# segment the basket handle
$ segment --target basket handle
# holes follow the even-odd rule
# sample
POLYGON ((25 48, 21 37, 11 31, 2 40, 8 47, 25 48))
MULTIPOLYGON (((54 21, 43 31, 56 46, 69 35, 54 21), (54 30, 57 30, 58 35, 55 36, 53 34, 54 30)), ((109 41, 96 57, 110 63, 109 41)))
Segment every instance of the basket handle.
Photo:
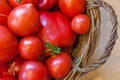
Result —
POLYGON ((111 21, 113 28, 110 34, 110 38, 107 45, 106 44, 105 51, 104 50, 103 54, 99 60, 97 60, 99 61, 91 65, 86 67, 87 68, 79 68, 79 71, 83 72, 83 74, 85 74, 93 70, 94 70, 102 65, 107 61, 110 56, 112 50, 115 44, 117 37, 118 39, 117 32, 117 28, 118 22, 117 21, 117 17, 112 7, 108 4, 102 0, 96 0, 97 7, 98 6, 104 8, 108 13, 110 15, 111 19, 111 21))

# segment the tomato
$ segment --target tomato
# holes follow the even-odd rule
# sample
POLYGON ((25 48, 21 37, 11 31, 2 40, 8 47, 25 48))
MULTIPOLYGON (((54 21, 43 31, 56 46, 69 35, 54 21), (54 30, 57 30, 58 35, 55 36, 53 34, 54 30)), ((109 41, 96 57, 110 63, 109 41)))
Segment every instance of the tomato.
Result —
POLYGON ((12 9, 11 8, 8 3, 7 0, 0 0, 0 25, 7 25, 7 18, 12 9))
POLYGON ((65 14, 71 18, 75 17, 74 16, 84 12, 85 8, 86 0, 59 0, 58 4, 59 3, 60 10, 65 14))
POLYGON ((41 62, 37 61, 26 61, 22 66, 22 67, 19 74, 19 80, 49 80, 49 78, 48 73, 46 68, 41 62))
POLYGON ((72 28, 76 33, 81 34, 82 34, 82 35, 87 33, 90 29, 90 18, 88 16, 84 14, 81 14, 76 16, 72 19, 71 26, 72 28))
POLYGON ((28 4, 24 4, 17 7, 13 9, 8 17, 8 26, 11 30, 12 31, 18 36, 26 36, 32 34, 38 30, 39 26, 39 16, 37 11, 34 6, 30 3, 26 3, 28 4))
POLYGON ((8 75, 0 75, 0 80, 18 80, 18 79, 12 76, 8 75))
POLYGON ((55 78, 59 79, 64 77, 68 74, 72 67, 72 60, 69 54, 65 53, 66 52, 61 52, 61 53, 57 55, 53 55, 52 57, 48 58, 48 60, 46 62, 47 67, 50 75, 54 78, 55 78))
POLYGON ((25 61, 20 55, 18 55, 9 63, 8 74, 12 76, 18 76, 19 70, 20 72, 21 67, 25 61), (13 71, 14 71, 14 72, 13 73, 13 71))
POLYGON ((13 33, 7 28, 5 27, 7 26, 1 26, 0 24, 0 62, 7 62, 14 58, 16 55, 18 51, 18 43, 17 39, 13 33))
POLYGON ((41 11, 39 12, 40 18, 40 23, 42 26, 37 33, 37 37, 41 39, 44 43, 49 42, 54 45, 61 47, 67 47, 72 45, 74 41, 75 37, 75 33, 73 32, 71 28, 70 21, 61 13, 59 11, 50 13, 50 12, 45 11, 41 11))
POLYGON ((21 40, 19 44, 19 51, 21 56, 25 59, 34 59, 38 58, 41 54, 43 50, 43 44, 38 38, 33 36, 28 36, 30 37, 26 37, 21 40))
POLYGON ((32 3, 36 8, 38 1, 39 0, 8 0, 9 4, 14 8, 20 5, 28 3, 32 3))
POLYGON ((6 75, 8 72, 8 67, 7 63, 0 63, 0 75, 6 75))
POLYGON ((55 5, 57 2, 57 0, 39 0, 38 7, 40 9, 48 9, 55 5))

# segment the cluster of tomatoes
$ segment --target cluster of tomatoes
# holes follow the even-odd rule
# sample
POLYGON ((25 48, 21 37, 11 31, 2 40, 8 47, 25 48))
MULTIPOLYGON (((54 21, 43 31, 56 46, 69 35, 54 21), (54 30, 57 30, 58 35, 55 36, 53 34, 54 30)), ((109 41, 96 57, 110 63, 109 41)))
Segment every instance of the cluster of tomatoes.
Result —
POLYGON ((65 52, 65 48, 69 48, 75 42, 76 34, 83 35, 87 33, 89 31, 90 27, 90 21, 89 17, 85 14, 83 14, 85 10, 86 5, 86 1, 84 0, 0 0, 0 80, 42 80, 59 79, 64 78, 70 71, 72 67, 72 59, 70 55, 71 54, 66 51, 65 52))

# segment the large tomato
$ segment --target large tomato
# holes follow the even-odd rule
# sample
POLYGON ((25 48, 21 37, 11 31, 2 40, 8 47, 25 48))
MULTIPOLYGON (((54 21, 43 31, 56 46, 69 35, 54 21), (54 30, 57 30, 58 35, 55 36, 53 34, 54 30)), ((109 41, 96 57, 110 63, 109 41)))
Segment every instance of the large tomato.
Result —
POLYGON ((22 4, 29 3, 31 3, 35 6, 37 6, 38 0, 8 0, 9 4, 14 8, 22 4))
POLYGON ((12 10, 7 1, 8 0, 0 0, 0 25, 7 25, 7 18, 11 10, 12 10))
POLYGON ((57 0, 39 0, 38 7, 40 9, 48 9, 55 5, 57 2, 57 0))
POLYGON ((33 36, 28 36, 30 37, 26 37, 21 40, 19 44, 19 52, 21 56, 25 59, 29 59, 27 60, 32 59, 37 59, 41 54, 43 50, 43 44, 38 38, 33 36))
POLYGON ((20 36, 26 36, 32 34, 38 30, 39 26, 39 16, 37 11, 34 6, 30 3, 26 3, 28 4, 24 4, 17 7, 13 9, 8 17, 8 26, 11 30, 12 31, 17 35, 20 36))
POLYGON ((6 29, 6 26, 1 26, 0 24, 0 62, 5 62, 9 61, 14 57, 15 57, 18 51, 18 42, 14 34, 11 32, 10 31, 7 27, 6 29))
POLYGON ((61 52, 60 54, 52 56, 53 57, 48 58, 47 62, 46 63, 48 70, 50 75, 54 78, 60 79, 64 77, 68 74, 72 67, 72 60, 69 54, 65 53, 66 52, 61 52))
POLYGON ((44 43, 49 42, 54 45, 61 47, 67 47, 72 45, 74 41, 75 37, 75 33, 73 32, 71 28, 70 21, 61 13, 57 11, 58 12, 52 12, 52 13, 45 11, 41 11, 39 12, 40 18, 40 22, 42 26, 42 28, 41 26, 37 34, 37 35, 44 43))
POLYGON ((22 67, 19 74, 19 80, 49 80, 49 78, 48 73, 46 68, 41 62, 35 61, 26 61, 22 66, 22 67))
POLYGON ((59 2, 59 6, 62 12, 66 14, 68 16, 72 18, 73 17, 78 14, 83 13, 83 12, 85 8, 85 6, 86 0, 59 0, 58 4, 59 2))

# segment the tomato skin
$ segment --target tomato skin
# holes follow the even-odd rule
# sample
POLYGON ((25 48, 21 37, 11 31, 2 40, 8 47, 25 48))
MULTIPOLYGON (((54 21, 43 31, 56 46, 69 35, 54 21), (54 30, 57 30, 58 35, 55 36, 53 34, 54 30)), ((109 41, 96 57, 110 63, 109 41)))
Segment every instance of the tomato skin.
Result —
POLYGON ((55 78, 59 79, 64 77, 68 74, 72 67, 72 60, 69 54, 65 53, 66 52, 61 52, 61 53, 57 55, 53 55, 52 57, 48 58, 48 60, 46 62, 47 67, 50 75, 54 78, 55 78))
POLYGON ((75 37, 75 34, 72 30, 70 25, 70 21, 61 13, 57 11, 58 12, 52 12, 52 13, 45 11, 41 11, 39 12, 40 18, 40 23, 42 26, 37 33, 37 37, 41 39, 44 43, 49 42, 54 45, 61 47, 67 47, 72 45, 74 41, 75 37))
POLYGON ((32 3, 36 8, 38 1, 39 0, 18 0, 20 1, 16 0, 8 0, 9 4, 14 8, 20 5, 28 3, 32 3))
POLYGON ((0 25, 5 25, 6 27, 7 23, 7 18, 12 9, 9 5, 7 1, 8 0, 0 0, 0 25))
POLYGON ((84 0, 58 0, 59 2, 58 1, 60 9, 64 14, 65 14, 71 18, 75 17, 74 16, 84 12, 86 1, 84 0))
POLYGON ((90 19, 87 15, 81 14, 76 16, 72 19, 71 26, 73 30, 74 31, 79 34, 83 35, 87 33, 90 29, 90 19))
POLYGON ((8 73, 8 67, 7 63, 0 63, 0 75, 7 75, 8 73))
POLYGON ((10 31, 6 26, 1 26, 0 24, 0 62, 7 62, 14 58, 16 55, 18 51, 18 43, 17 39, 13 33, 11 32, 10 31))
POLYGON ((57 0, 39 0, 38 7, 40 9, 45 10, 50 8, 56 4, 57 2, 57 0))
POLYGON ((48 73, 46 68, 41 62, 37 61, 26 61, 22 66, 22 67, 19 74, 19 80, 49 80, 49 78, 48 73))
POLYGON ((8 26, 11 30, 12 31, 18 36, 27 36, 31 34, 32 34, 38 30, 39 26, 39 16, 37 11, 34 6, 30 3, 26 3, 28 4, 24 4, 17 7, 12 10, 8 17, 8 26))
POLYGON ((43 44, 37 37, 31 36, 27 36, 29 37, 25 37, 20 41, 19 46, 19 50, 20 54, 24 59, 28 59, 28 60, 32 59, 36 59, 42 54, 43 48, 43 44))
POLYGON ((0 80, 18 80, 18 79, 12 76, 8 75, 0 75, 0 80))

